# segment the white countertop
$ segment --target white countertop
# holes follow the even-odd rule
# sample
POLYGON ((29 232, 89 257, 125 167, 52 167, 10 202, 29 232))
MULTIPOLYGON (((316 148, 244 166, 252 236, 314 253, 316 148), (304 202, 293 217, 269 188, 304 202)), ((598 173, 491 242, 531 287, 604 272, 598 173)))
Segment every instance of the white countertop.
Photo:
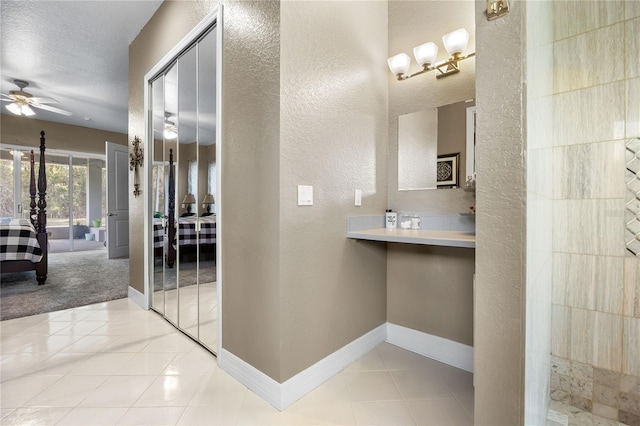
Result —
POLYGON ((451 230, 436 230, 424 229, 416 230, 396 229, 376 228, 367 230, 347 231, 347 238, 403 243, 456 247, 475 248, 476 237, 475 233, 467 231, 451 230))

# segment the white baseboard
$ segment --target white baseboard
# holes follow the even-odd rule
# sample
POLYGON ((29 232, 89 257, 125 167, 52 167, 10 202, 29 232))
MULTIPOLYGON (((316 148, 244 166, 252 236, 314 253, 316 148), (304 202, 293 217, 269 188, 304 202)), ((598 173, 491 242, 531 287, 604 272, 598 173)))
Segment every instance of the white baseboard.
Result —
POLYGON ((143 309, 147 310, 149 309, 148 302, 148 301, 144 294, 140 292, 134 288, 130 286, 128 288, 128 298, 130 299, 138 305, 143 309))
POLYGON ((223 348, 218 352, 218 363, 222 369, 263 399, 279 410, 283 410, 370 351, 385 340, 389 343, 467 371, 473 372, 473 347, 426 333, 389 323, 385 323, 355 340, 284 382, 280 383, 265 374, 227 350, 223 348))
POLYGON ((391 323, 387 323, 387 342, 394 345, 453 366, 473 373, 473 347, 466 345, 447 339, 391 323))
POLYGON ((384 342, 386 337, 386 323, 360 337, 306 369, 289 379, 282 384, 282 403, 285 408, 299 399, 350 365, 380 344, 384 342))
POLYGON ((279 410, 283 410, 296 401, 354 362, 379 344, 385 341, 387 328, 385 323, 350 343, 281 384, 223 348, 218 355, 219 365, 222 369, 262 398, 279 410))

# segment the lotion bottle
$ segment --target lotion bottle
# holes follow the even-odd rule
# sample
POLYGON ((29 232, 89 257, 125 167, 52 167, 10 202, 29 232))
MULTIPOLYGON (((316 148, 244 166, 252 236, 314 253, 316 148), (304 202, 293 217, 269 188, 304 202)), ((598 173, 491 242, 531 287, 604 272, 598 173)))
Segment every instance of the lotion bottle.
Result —
POLYGON ((385 227, 388 229, 397 229, 397 212, 393 212, 391 209, 387 209, 385 215, 385 227))

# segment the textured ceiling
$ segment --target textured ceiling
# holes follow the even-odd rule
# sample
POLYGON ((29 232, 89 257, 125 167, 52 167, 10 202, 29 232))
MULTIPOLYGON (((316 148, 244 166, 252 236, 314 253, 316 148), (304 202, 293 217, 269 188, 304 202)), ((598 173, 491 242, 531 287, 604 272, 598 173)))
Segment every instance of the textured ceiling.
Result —
MULTIPOLYGON (((52 97, 60 103, 51 105, 73 112, 73 116, 69 117, 37 109, 34 117, 39 119, 105 130, 127 133, 128 119, 128 59, 129 45, 161 4, 162 0, 122 1, 52 1, 0 0, 0 44, 1 48, 0 77, 0 91, 5 94, 18 88, 13 84, 14 78, 29 81, 29 87, 25 90, 34 96, 52 97)), ((2 114, 9 113, 4 106, 8 103, 2 102, 2 114)))

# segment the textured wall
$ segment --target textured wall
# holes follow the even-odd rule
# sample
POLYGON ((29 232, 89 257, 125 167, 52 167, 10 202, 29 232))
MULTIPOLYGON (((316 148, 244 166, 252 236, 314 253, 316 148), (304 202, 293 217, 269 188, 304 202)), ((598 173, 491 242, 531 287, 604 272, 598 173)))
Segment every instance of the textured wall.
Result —
MULTIPOLYGON (((391 322, 466 344, 472 344, 473 322, 471 307, 474 258, 467 250, 435 250, 436 256, 426 255, 424 249, 417 247, 398 247, 389 243, 388 271, 387 275, 388 317, 391 322), (424 306, 432 306, 434 294, 441 293, 444 285, 452 285, 461 297, 459 301, 446 295, 439 298, 440 307, 447 312, 447 323, 437 318, 424 306), (449 269, 440 267, 441 261, 460 270, 453 281, 449 269), (397 254, 406 252, 406 257, 397 254)), ((389 161, 387 182, 388 188, 388 207, 401 212, 418 213, 422 215, 456 215, 467 212, 474 201, 473 194, 457 189, 398 191, 398 117, 397 116, 475 98, 475 57, 461 62, 462 71, 458 74, 437 80, 434 72, 404 81, 397 81, 386 68, 389 94, 389 161)), ((440 1, 389 1, 388 6, 389 24, 388 39, 389 46, 388 57, 404 51, 411 56, 413 47, 428 41, 434 41, 439 47, 438 61, 446 59, 447 55, 441 40, 442 35, 464 26, 470 33, 469 52, 475 51, 475 12, 473 0, 452 2, 440 1)), ((413 60, 412 71, 417 71, 417 64, 413 60)))
POLYGON ((300 2, 282 2, 281 9, 281 51, 280 235, 282 360, 280 380, 285 380, 386 321, 385 292, 385 245, 347 240, 345 230, 346 216, 381 214, 386 206, 387 125, 387 79, 385 64, 387 55, 386 40, 387 10, 385 2, 300 2), (297 184, 314 185, 314 206, 297 207, 297 184), (363 207, 354 207, 354 189, 363 190, 363 207))
POLYGON ((389 285, 387 306, 388 310, 387 318, 389 322, 445 338, 468 345, 473 346, 473 304, 472 281, 475 268, 475 250, 462 248, 429 246, 416 246, 409 244, 388 244, 387 252, 389 285))
POLYGON ((625 139, 640 136, 638 97, 640 93, 640 1, 609 1, 579 2, 554 1, 553 6, 553 27, 552 56, 554 73, 552 104, 554 120, 550 128, 553 139, 553 270, 552 399, 562 401, 602 416, 629 424, 640 423, 640 390, 628 383, 640 383, 640 260, 626 255, 624 236, 625 159, 624 148, 625 139), (591 61, 593 53, 602 60, 591 61))
POLYGON ((280 202, 279 187, 280 165, 280 3, 268 1, 256 2, 230 2, 225 2, 224 17, 224 30, 222 156, 217 162, 222 171, 221 217, 222 227, 222 305, 223 347, 229 351, 276 380, 280 379, 281 344, 282 336, 280 321, 281 298, 280 279, 280 202))
MULTIPOLYGON (((385 292, 386 250, 380 244, 359 244, 345 239, 345 220, 348 215, 381 213, 386 205, 387 123, 386 70, 381 65, 386 59, 386 2, 252 2, 228 1, 224 3, 223 117, 221 146, 222 198, 220 202, 223 285, 223 347, 279 382, 285 380, 377 326, 386 320, 385 292), (315 185, 315 206, 302 208, 296 205, 296 187, 299 183, 315 185), (363 189, 363 207, 353 207, 353 190, 363 189)), ((147 70, 214 6, 214 2, 165 2, 131 47, 130 135, 143 129, 142 79, 147 70), (174 31, 168 20, 180 23, 174 31)), ((132 240, 132 287, 142 290, 142 245, 132 240)), ((132 230, 142 227, 142 200, 132 198, 132 230)))
POLYGON ((524 165, 523 72, 524 60, 523 1, 510 1, 511 11, 506 17, 489 22, 484 15, 487 2, 478 0, 476 4, 477 95, 477 219, 475 343, 475 425, 515 425, 524 423, 525 273, 525 183, 524 165))
POLYGON ((47 149, 56 149, 105 155, 105 140, 123 145, 127 144, 127 135, 123 134, 64 124, 6 114, 1 114, 0 118, 1 140, 3 144, 38 147, 40 142, 40 131, 45 131, 47 149))

